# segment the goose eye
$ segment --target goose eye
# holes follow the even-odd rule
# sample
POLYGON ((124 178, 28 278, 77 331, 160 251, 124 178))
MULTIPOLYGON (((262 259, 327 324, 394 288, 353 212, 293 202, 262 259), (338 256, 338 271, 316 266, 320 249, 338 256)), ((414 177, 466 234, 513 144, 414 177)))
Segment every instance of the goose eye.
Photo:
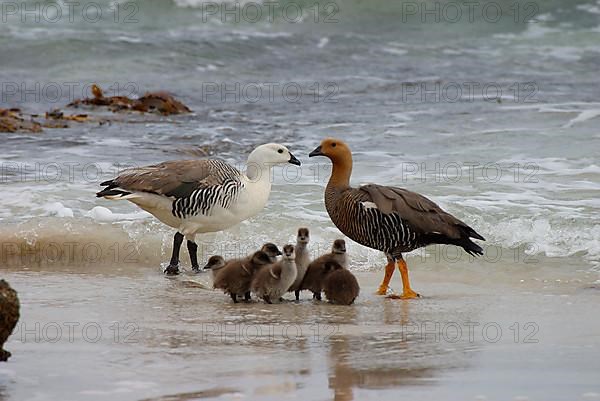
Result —
POLYGON ((331 147, 332 145, 332 147, 336 147, 336 143, 332 143, 331 147))
POLYGON ((284 152, 283 149, 279 149, 278 152, 279 154, 280 152, 280 154, 284 152))

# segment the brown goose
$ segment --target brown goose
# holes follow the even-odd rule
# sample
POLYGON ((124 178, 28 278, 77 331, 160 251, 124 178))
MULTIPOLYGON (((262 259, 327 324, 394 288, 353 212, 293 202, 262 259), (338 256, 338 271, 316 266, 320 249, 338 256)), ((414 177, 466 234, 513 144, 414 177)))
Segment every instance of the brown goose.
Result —
POLYGON ((349 185, 352 171, 352 153, 346 143, 336 138, 326 138, 309 156, 327 156, 333 162, 333 171, 325 191, 325 206, 332 221, 346 236, 363 245, 384 252, 388 259, 383 280, 376 294, 385 295, 397 262, 402 278, 404 292, 400 295, 391 295, 392 298, 408 299, 420 296, 410 286, 407 266, 401 254, 432 244, 450 244, 459 246, 472 255, 483 255, 483 249, 469 238, 486 240, 466 224, 443 210, 435 203, 423 196, 402 188, 372 184, 354 188, 349 185))

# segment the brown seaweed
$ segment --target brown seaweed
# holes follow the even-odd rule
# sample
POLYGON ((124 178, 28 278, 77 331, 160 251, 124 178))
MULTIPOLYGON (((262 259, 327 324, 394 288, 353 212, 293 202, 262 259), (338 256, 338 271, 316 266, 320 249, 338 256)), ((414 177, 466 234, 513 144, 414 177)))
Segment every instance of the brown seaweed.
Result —
POLYGON ((10 132, 8 133, 23 132, 38 133, 43 131, 42 126, 39 122, 37 122, 30 116, 23 114, 20 109, 15 108, 11 109, 0 109, 0 132, 10 132))
POLYGON ((105 97, 103 90, 96 84, 91 86, 92 98, 78 99, 68 104, 67 107, 93 106, 105 106, 113 112, 135 111, 145 113, 155 113, 163 115, 168 115, 188 113, 192 111, 186 105, 176 99, 171 95, 165 92, 147 92, 138 99, 134 99, 124 96, 117 96, 105 97))

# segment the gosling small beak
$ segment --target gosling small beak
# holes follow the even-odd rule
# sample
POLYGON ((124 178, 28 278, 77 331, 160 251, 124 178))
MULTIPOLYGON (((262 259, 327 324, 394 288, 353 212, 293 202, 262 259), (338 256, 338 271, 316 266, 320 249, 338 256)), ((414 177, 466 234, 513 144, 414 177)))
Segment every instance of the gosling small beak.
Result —
POLYGON ((290 153, 290 158, 288 162, 292 164, 300 166, 301 164, 301 163, 294 155, 290 153))
POLYGON ((317 148, 312 151, 309 155, 309 157, 320 156, 324 156, 322 152, 322 148, 323 147, 319 146, 317 148))

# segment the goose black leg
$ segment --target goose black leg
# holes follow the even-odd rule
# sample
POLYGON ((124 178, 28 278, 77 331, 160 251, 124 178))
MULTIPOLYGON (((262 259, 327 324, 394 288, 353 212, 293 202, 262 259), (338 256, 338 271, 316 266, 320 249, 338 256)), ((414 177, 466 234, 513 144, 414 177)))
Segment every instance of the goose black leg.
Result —
POLYGON ((295 290, 295 295, 296 301, 299 301, 300 294, 300 290, 295 290))
POLYGON ((233 293, 231 293, 230 296, 232 299, 234 303, 238 303, 237 298, 237 294, 233 293))
POLYGON ((251 299, 251 295, 250 291, 249 291, 245 293, 245 301, 250 301, 251 299))
POLYGON ((192 266, 192 270, 199 273, 200 269, 197 258, 197 252, 198 246, 195 242, 188 240, 187 243, 187 248, 189 253, 192 266))
POLYGON ((272 301, 271 301, 269 296, 268 295, 264 295, 266 296, 263 296, 263 299, 266 303, 271 304, 272 304, 272 301))
POLYGON ((175 275, 179 274, 179 267, 178 269, 179 261, 179 256, 181 245, 183 241, 184 237, 181 233, 177 232, 174 236, 173 251, 169 266, 163 271, 167 275, 175 275))
POLYGON ((313 299, 315 299, 319 301, 323 300, 322 299, 320 290, 319 292, 314 292, 313 295, 313 299))

